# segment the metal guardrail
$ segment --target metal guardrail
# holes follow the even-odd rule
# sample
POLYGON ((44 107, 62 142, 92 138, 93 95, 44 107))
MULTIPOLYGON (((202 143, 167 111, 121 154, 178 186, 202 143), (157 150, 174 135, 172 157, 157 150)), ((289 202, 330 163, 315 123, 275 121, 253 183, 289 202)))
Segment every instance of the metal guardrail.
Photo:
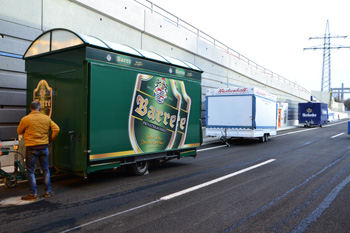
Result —
POLYGON ((293 87, 310 95, 311 95, 310 91, 299 85, 275 73, 270 70, 263 67, 234 50, 218 40, 195 27, 188 23, 182 20, 176 16, 160 7, 152 2, 148 0, 133 0, 151 12, 156 14, 162 17, 167 21, 172 24, 180 28, 182 28, 194 34, 199 38, 209 43, 215 47, 218 48, 229 55, 233 56, 242 61, 253 67, 257 70, 261 71, 264 74, 268 75, 273 78, 293 87))

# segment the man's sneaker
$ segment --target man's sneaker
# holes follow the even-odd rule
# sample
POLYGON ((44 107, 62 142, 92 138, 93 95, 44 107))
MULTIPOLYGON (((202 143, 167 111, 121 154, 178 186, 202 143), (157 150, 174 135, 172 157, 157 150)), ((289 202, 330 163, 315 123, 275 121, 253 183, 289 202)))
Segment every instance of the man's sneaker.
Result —
POLYGON ((37 196, 36 194, 28 194, 24 196, 23 195, 21 199, 24 200, 28 201, 32 201, 36 200, 37 196))
POLYGON ((45 198, 46 198, 50 197, 54 195, 53 191, 49 192, 45 192, 45 196, 44 194, 45 198))

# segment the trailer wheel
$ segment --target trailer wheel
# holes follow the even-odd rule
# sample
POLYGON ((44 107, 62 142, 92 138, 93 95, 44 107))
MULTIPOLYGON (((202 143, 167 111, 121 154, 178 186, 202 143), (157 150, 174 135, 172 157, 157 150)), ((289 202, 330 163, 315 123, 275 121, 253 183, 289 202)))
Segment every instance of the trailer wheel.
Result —
POLYGON ((264 136, 259 138, 260 142, 263 143, 265 142, 265 134, 264 136))
POLYGON ((137 162, 130 165, 130 173, 133 175, 139 176, 143 175, 148 171, 149 163, 148 161, 139 161, 141 162, 137 162))
POLYGON ((269 138, 269 135, 268 134, 264 134, 264 138, 265 142, 268 142, 269 138))
POLYGON ((4 178, 4 184, 6 188, 12 188, 16 186, 17 182, 17 181, 16 177, 12 175, 10 178, 11 179, 4 178))

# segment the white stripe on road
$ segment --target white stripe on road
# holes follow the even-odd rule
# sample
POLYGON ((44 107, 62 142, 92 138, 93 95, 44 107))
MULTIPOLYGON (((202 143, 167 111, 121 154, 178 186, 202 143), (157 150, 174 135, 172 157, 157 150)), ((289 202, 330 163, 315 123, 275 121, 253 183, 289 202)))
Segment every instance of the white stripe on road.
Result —
MULTIPOLYGON (((306 129, 292 132, 287 133, 273 136, 271 136, 271 138, 276 137, 283 136, 296 133, 305 132, 311 130, 319 129, 319 127, 315 127, 315 128, 306 129)), ((336 123, 329 125, 323 125, 323 128, 328 127, 329 127, 340 124, 345 123, 347 123, 347 120, 346 122, 342 122, 336 123)))
POLYGON ((226 145, 222 145, 220 146, 219 146, 208 148, 200 149, 196 151, 198 152, 208 150, 215 149, 223 147, 226 147, 226 145))
POLYGON ((339 134, 338 134, 331 137, 331 138, 335 138, 344 134, 344 132, 339 134))
POLYGON ((286 135, 298 133, 302 132, 306 132, 306 131, 318 129, 319 128, 311 128, 309 129, 301 130, 287 133, 273 136, 271 136, 271 138, 274 137, 285 136, 286 135))
POLYGON ((185 194, 199 189, 205 187, 219 182, 232 177, 243 173, 248 171, 275 161, 275 159, 271 159, 266 161, 247 168, 241 170, 227 175, 210 181, 181 191, 165 196, 159 199, 162 200, 168 200, 179 196, 185 194))
POLYGON ((341 121, 343 122, 334 123, 329 125, 325 125, 322 127, 329 127, 340 124, 349 122, 347 121, 341 121))
POLYGON ((88 222, 84 224, 80 225, 77 226, 66 230, 61 232, 62 233, 64 233, 69 232, 74 230, 79 229, 88 225, 102 221, 109 218, 124 214, 125 213, 131 212, 131 211, 135 210, 148 206, 157 202, 159 202, 159 200, 151 202, 150 202, 146 204, 133 208, 120 212, 118 212, 114 214, 101 218, 88 222))
POLYGON ((79 225, 69 229, 62 231, 62 233, 64 233, 79 229, 89 225, 95 223, 111 218, 117 216, 151 205, 159 202, 165 200, 163 201, 168 200, 179 196, 199 189, 218 182, 243 173, 248 171, 275 161, 277 159, 271 159, 266 161, 252 166, 241 170, 230 174, 199 185, 193 187, 173 194, 165 196, 155 201, 150 202, 127 210, 115 213, 111 215, 88 222, 84 224, 79 225))

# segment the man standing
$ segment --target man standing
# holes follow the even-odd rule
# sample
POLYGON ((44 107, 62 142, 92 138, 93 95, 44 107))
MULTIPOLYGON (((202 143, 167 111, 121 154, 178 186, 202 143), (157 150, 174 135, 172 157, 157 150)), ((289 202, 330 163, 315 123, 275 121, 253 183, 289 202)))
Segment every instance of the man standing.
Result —
POLYGON ((33 101, 30 106, 31 112, 26 116, 22 118, 18 127, 17 132, 20 135, 24 134, 24 140, 26 148, 26 163, 28 180, 30 187, 30 193, 22 197, 22 200, 35 200, 37 197, 37 187, 35 175, 35 167, 36 159, 39 159, 40 165, 43 172, 43 177, 45 185, 45 197, 49 197, 53 194, 51 190, 51 184, 49 166, 49 151, 48 149, 49 141, 53 141, 57 135, 59 131, 59 127, 55 122, 50 119, 50 117, 40 112, 41 107, 39 102, 33 101), (52 133, 50 137, 50 129, 52 133))

